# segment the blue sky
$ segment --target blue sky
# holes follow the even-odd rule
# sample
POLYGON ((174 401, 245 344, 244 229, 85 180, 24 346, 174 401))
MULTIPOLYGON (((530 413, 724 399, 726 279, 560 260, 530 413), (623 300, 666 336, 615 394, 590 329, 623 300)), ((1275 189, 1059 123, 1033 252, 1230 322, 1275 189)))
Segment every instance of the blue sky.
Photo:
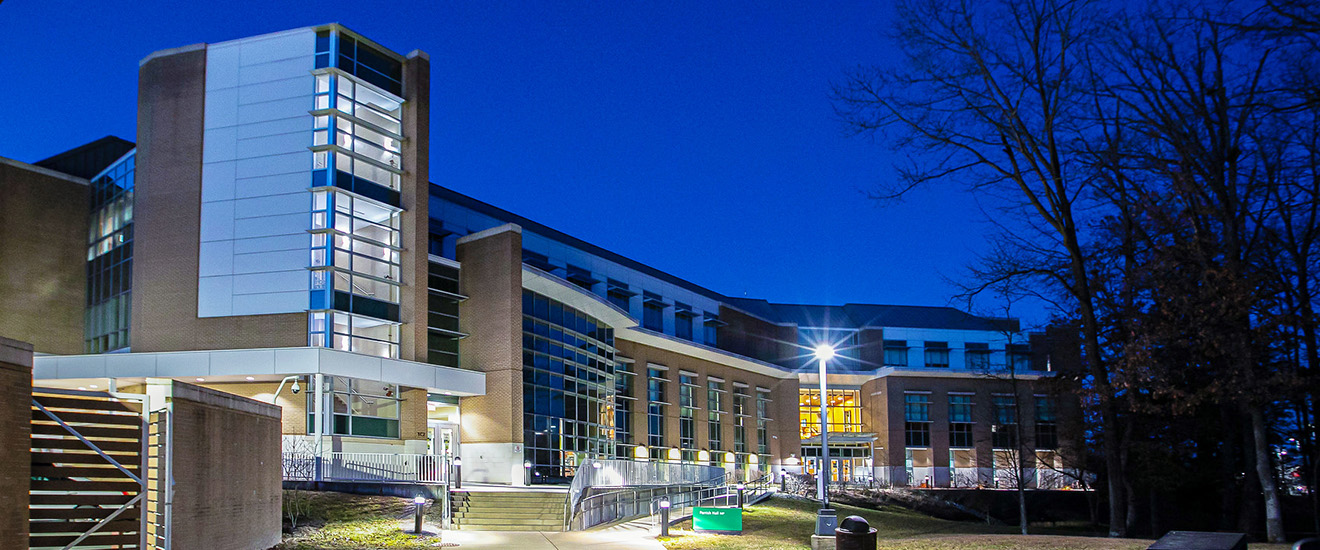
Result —
MULTIPOLYGON (((8 0, 0 8, 0 156, 32 162, 106 134, 134 139, 137 62, 152 51, 337 21, 401 53, 423 49, 432 60, 431 180, 726 294, 788 302, 838 304, 852 302, 946 306, 955 290, 943 277, 957 277, 984 245, 985 223, 974 199, 953 186, 920 191, 900 205, 878 205, 866 199, 863 192, 893 178, 890 166, 903 156, 865 138, 848 137, 830 109, 829 86, 853 66, 888 62, 895 48, 885 39, 890 2, 811 3, 673 2, 662 3, 510 2, 165 2, 8 0)), ((1045 320, 1039 308, 1014 311, 1030 324, 1045 320)))

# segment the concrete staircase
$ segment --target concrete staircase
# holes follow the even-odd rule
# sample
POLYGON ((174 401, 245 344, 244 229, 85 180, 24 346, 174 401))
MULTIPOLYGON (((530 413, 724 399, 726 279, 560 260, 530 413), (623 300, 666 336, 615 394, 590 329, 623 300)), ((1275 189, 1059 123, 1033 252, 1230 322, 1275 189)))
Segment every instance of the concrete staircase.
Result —
POLYGON ((542 491, 455 491, 451 493, 453 528, 461 530, 517 531, 563 531, 567 493, 542 491))

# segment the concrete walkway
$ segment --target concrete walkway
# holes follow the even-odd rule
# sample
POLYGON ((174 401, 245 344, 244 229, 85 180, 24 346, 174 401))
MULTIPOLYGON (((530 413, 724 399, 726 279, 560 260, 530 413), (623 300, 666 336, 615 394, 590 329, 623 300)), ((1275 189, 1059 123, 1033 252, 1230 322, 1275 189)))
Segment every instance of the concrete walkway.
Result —
MULTIPOLYGON (((458 549, 572 550, 663 550, 663 545, 654 539, 650 519, 642 519, 587 531, 563 532, 538 532, 445 530, 442 540, 446 548, 456 543, 458 549)), ((432 533, 436 526, 427 524, 425 530, 432 533)), ((411 524, 404 528, 411 531, 411 524)))

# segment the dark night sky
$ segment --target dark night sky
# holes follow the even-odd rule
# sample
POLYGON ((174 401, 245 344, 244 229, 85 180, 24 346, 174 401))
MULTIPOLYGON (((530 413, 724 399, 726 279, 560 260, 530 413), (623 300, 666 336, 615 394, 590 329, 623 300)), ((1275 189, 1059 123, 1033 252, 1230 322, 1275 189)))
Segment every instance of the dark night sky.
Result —
MULTIPOLYGON (((134 139, 137 61, 154 50, 217 41, 336 21, 401 53, 422 49, 432 58, 431 180, 726 294, 790 302, 840 304, 847 302, 946 305, 955 290, 942 277, 957 276, 984 246, 985 223, 974 199, 953 186, 924 190, 898 205, 876 205, 862 193, 889 180, 895 155, 867 139, 846 136, 829 105, 829 85, 858 64, 884 63, 894 50, 886 37, 889 2, 815 3, 667 2, 663 3, 511 2, 235 2, 7 0, 0 7, 0 154, 29 163, 107 134, 134 139)), ((1030 324, 1045 320, 1039 307, 1013 311, 1030 324)))

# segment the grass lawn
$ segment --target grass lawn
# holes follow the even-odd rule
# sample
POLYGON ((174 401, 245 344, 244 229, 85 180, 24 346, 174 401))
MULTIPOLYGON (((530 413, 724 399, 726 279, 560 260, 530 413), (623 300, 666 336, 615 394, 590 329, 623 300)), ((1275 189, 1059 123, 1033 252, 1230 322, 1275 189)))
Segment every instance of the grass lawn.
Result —
MULTIPOLYGON (((285 534, 284 541, 272 550, 337 550, 380 549, 432 549, 440 546, 440 539, 435 537, 419 537, 403 531, 404 524, 411 530, 412 504, 408 498, 365 496, 326 492, 300 492, 308 499, 307 514, 293 534, 285 534)), ((428 509, 426 520, 429 524, 439 524, 438 506, 428 509)))
MULTIPOLYGON (((872 510, 843 505, 834 505, 841 519, 851 515, 863 516, 878 531, 879 549, 885 550, 1145 550, 1153 541, 1148 540, 1048 535, 1023 536, 1014 534, 1016 527, 994 526, 977 523, 940 520, 898 507, 884 507, 880 510, 872 510)), ((744 511, 744 530, 742 535, 699 534, 692 531, 690 519, 671 528, 671 537, 660 539, 668 550, 772 549, 810 549, 810 537, 815 525, 816 503, 780 498, 774 498, 744 511)), ((1290 546, 1251 544, 1251 550, 1286 550, 1290 546)))

